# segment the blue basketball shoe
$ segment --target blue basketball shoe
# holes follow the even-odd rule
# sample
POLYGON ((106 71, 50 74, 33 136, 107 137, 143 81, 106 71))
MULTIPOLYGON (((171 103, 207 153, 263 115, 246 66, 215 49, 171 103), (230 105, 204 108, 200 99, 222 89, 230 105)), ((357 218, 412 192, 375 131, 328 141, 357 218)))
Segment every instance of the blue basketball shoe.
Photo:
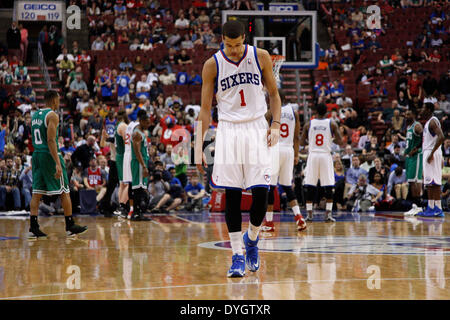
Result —
POLYGON ((436 205, 434 208, 434 216, 437 217, 443 217, 445 216, 443 210, 439 208, 436 205))
POLYGON ((436 208, 435 206, 432 210, 427 204, 427 206, 426 210, 418 213, 417 215, 423 217, 434 217, 435 215, 435 208, 436 208))
POLYGON ((259 269, 260 265, 260 262, 257 245, 259 240, 259 236, 255 241, 250 240, 248 236, 248 230, 244 235, 243 237, 243 241, 246 249, 246 264, 249 270, 253 272, 255 272, 259 269))
POLYGON ((228 271, 227 276, 228 277, 243 277, 245 274, 245 259, 244 255, 240 255, 236 254, 232 256, 232 265, 228 271))

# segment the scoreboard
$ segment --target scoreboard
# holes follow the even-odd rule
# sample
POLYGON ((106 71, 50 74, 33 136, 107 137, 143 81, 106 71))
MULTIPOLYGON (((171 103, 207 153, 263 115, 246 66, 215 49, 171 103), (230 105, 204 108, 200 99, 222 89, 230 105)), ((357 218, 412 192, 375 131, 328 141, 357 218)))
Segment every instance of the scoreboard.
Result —
POLYGON ((24 1, 18 0, 16 6, 16 17, 18 21, 45 21, 62 22, 63 18, 63 1, 24 1))

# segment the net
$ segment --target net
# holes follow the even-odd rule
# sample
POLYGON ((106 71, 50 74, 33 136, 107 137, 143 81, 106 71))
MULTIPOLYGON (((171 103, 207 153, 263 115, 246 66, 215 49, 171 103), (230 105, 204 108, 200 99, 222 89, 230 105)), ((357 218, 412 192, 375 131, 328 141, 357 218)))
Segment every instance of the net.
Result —
POLYGON ((280 70, 282 65, 285 60, 285 57, 281 55, 271 55, 273 66, 273 73, 276 81, 279 82, 280 80, 280 74, 279 76, 280 70))

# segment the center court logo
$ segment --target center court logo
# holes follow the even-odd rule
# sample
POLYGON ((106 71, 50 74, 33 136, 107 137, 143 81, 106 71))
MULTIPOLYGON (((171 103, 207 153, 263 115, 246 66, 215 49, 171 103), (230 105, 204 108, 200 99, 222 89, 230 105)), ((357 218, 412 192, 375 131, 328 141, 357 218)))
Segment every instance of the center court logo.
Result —
MULTIPOLYGON (((445 255, 450 255, 450 237, 441 236, 425 237, 417 237, 413 236, 403 237, 395 237, 373 236, 363 237, 355 236, 351 237, 335 236, 308 236, 304 237, 285 237, 266 239, 261 239, 258 245, 260 252, 300 253, 346 254, 401 255, 421 255, 437 253, 445 255)), ((231 246, 229 241, 215 241, 211 242, 201 243, 198 246, 205 248, 225 250, 231 250, 231 246)))

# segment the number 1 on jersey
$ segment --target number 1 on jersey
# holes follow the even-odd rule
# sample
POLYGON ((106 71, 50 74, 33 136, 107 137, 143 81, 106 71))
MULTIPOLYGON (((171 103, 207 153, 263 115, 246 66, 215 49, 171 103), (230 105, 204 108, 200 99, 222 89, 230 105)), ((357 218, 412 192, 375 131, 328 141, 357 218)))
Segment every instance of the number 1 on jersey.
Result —
POLYGON ((245 107, 246 105, 244 94, 243 89, 242 88, 239 92, 241 99, 241 107, 245 107))

